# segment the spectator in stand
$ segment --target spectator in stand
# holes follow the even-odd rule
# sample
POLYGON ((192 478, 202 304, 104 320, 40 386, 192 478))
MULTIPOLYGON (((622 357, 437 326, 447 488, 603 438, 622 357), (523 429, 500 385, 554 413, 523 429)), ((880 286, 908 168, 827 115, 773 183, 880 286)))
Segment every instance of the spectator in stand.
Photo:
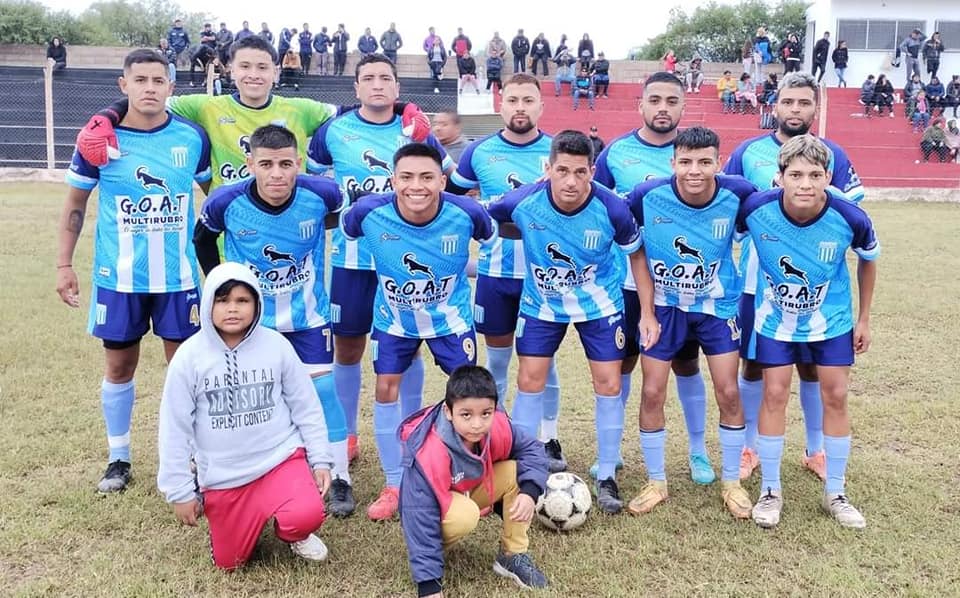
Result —
POLYGON ((817 82, 820 83, 826 71, 827 60, 830 55, 829 51, 830 45, 830 32, 824 32, 823 37, 816 42, 813 51, 813 60, 812 75, 817 78, 817 82))
POLYGON ((299 53, 292 48, 288 48, 282 59, 281 70, 279 85, 281 87, 291 86, 295 89, 299 89, 299 82, 302 71, 302 64, 300 60, 299 53))
MULTIPOLYGON (((425 52, 428 65, 431 69, 432 74, 431 55, 433 51, 435 40, 440 37, 436 35, 434 27, 428 27, 428 36, 424 39, 423 46, 424 52, 425 52)), ((441 47, 442 45, 442 39, 441 41, 441 47)))
POLYGON ((860 103, 864 105, 864 114, 869 117, 872 110, 876 105, 876 90, 875 92, 876 84, 874 75, 870 74, 861 86, 860 99, 860 103))
POLYGON ((200 44, 207 46, 215 51, 217 48, 217 33, 212 28, 212 23, 204 23, 204 27, 199 34, 200 38, 200 44))
POLYGON ((487 47, 486 53, 489 58, 495 56, 503 60, 506 54, 507 48, 505 41, 500 37, 498 32, 495 32, 487 47))
POLYGON ((753 75, 756 80, 762 80, 763 76, 763 66, 772 62, 772 46, 768 36, 764 27, 759 27, 754 38, 754 67, 755 71, 753 75))
POLYGON ((479 96, 480 93, 477 81, 477 68, 475 60, 468 51, 465 55, 458 56, 457 60, 460 83, 460 88, 459 92, 461 95, 467 85, 472 85, 479 96))
POLYGON ((924 87, 931 114, 939 108, 942 115, 945 110, 947 105, 946 97, 946 92, 944 86, 936 75, 933 75, 928 84, 924 87))
POLYGON ((371 32, 371 28, 367 27, 364 31, 364 34, 359 38, 357 47, 362 57, 368 55, 376 53, 378 46, 378 42, 371 32))
POLYGON ((230 52, 230 46, 232 45, 234 38, 233 32, 228 29, 225 22, 221 22, 220 27, 216 35, 216 49, 220 64, 225 64, 229 62, 230 52))
POLYGON ((956 119, 951 119, 947 124, 945 131, 945 142, 950 153, 950 159, 960 162, 960 130, 956 119))
POLYGON ((737 85, 737 89, 735 93, 735 100, 741 104, 742 108, 745 108, 744 102, 748 102, 755 111, 758 105, 758 99, 756 93, 756 87, 749 73, 744 72, 740 77, 737 85))
POLYGON ((460 115, 454 110, 447 109, 439 112, 434 115, 432 125, 432 131, 437 140, 441 143, 449 156, 456 162, 460 162, 460 157, 463 151, 468 146, 468 141, 463 137, 461 119, 460 115))
POLYGON ((294 28, 292 29, 282 28, 278 42, 278 60, 277 64, 281 64, 285 57, 287 51, 291 49, 294 42, 297 36, 297 30, 294 28))
POLYGON ((663 66, 663 71, 676 74, 676 66, 678 61, 676 56, 673 50, 669 49, 661 58, 663 66))
POLYGON ((844 77, 848 62, 848 53, 847 42, 841 39, 838 43, 837 48, 833 51, 832 56, 835 72, 838 78, 838 87, 847 87, 847 83, 844 77))
POLYGON ((691 60, 687 71, 684 78, 686 86, 687 93, 700 93, 700 88, 704 79, 702 68, 702 58, 695 54, 691 60))
POLYGON ((931 109, 925 92, 922 90, 917 93, 914 109, 911 119, 914 133, 920 132, 924 130, 929 126, 931 114, 931 109))
POLYGON ((577 56, 580 62, 580 69, 585 68, 589 71, 595 55, 593 42, 587 33, 584 33, 583 36, 578 45, 577 56))
POLYGON ((538 63, 542 64, 543 77, 549 76, 548 62, 552 57, 551 49, 549 43, 545 38, 542 32, 532 41, 531 52, 531 72, 535 77, 538 71, 537 67, 538 63))
POLYGON ((722 112, 732 112, 734 108, 735 96, 738 86, 737 82, 732 76, 731 71, 725 70, 721 78, 717 82, 716 86, 718 97, 722 102, 722 112))
MULTIPOLYGON (((428 62, 431 72, 432 77, 436 83, 443 79, 443 70, 447 57, 447 53, 443 45, 442 39, 438 36, 434 36, 431 48, 428 53, 428 62)), ((439 93, 439 88, 435 84, 434 93, 439 93)))
MULTIPOLYGON (((939 162, 943 163, 949 161, 952 153, 950 148, 947 144, 947 136, 943 126, 943 119, 938 119, 924 129, 920 142, 920 147, 922 155, 922 160, 925 162, 929 161, 932 154, 935 154, 939 162)), ((917 130, 915 125, 914 132, 917 130)))
POLYGON ((786 42, 782 44, 780 52, 784 62, 784 74, 792 72, 799 72, 802 60, 802 49, 800 45, 796 34, 790 33, 786 42))
POLYGON ((257 35, 272 45, 274 41, 274 36, 267 23, 262 21, 261 27, 261 31, 257 35))
POLYGON ((906 73, 906 77, 910 78, 913 74, 920 75, 919 58, 925 36, 920 28, 916 28, 910 34, 899 46, 898 51, 904 58, 906 73))
POLYGON ((349 35, 345 30, 344 24, 340 23, 337 30, 331 37, 331 44, 333 52, 334 62, 334 75, 343 75, 345 66, 348 49, 349 35))
POLYGON ((305 22, 301 31, 298 36, 299 52, 302 68, 302 75, 307 75, 311 68, 313 49, 312 45, 313 39, 313 35, 309 28, 309 24, 305 22))
POLYGON ((380 40, 380 47, 382 48, 383 54, 389 58, 395 65, 397 62, 397 52, 403 45, 402 39, 396 28, 395 23, 391 22, 388 30, 382 33, 380 40))
POLYGON ((605 58, 604 52, 600 51, 598 57, 593 66, 592 73, 597 97, 608 98, 608 91, 610 78, 609 73, 610 63, 605 58))
POLYGON ((573 69, 576 59, 569 53, 567 49, 563 49, 561 53, 555 60, 558 66, 555 81, 555 94, 558 98, 561 94, 561 89, 562 83, 571 83, 571 94, 575 77, 573 69))
POLYGON ((202 43, 197 48, 192 57, 190 67, 190 87, 203 86, 205 79, 208 67, 216 56, 216 50, 207 44, 202 43))
POLYGON ((584 66, 581 66, 579 73, 574 82, 573 87, 573 110, 577 111, 581 96, 586 96, 588 100, 588 106, 592 112, 595 108, 595 92, 593 88, 593 80, 588 69, 584 66))
POLYGON ((189 46, 190 42, 189 36, 183 27, 181 19, 175 19, 172 28, 168 31, 167 38, 168 44, 175 51, 178 62, 185 51, 189 46))
POLYGON ((61 37, 55 35, 50 41, 46 53, 46 60, 49 67, 53 71, 65 69, 67 56, 66 50, 61 37))
POLYGON ((248 37, 255 35, 255 34, 249 27, 249 22, 245 20, 242 23, 242 28, 235 34, 234 41, 239 41, 248 37))
POLYGON ((762 95, 758 98, 760 102, 771 107, 776 103, 778 92, 779 81, 777 73, 768 73, 767 79, 763 83, 762 95))
POLYGON ((332 44, 331 37, 328 35, 326 26, 322 26, 320 33, 314 36, 313 45, 313 49, 318 53, 320 75, 324 76, 330 74, 330 66, 329 59, 330 53, 329 49, 332 44))
POLYGON ((957 109, 960 104, 960 75, 953 75, 951 82, 947 85, 944 108, 944 112, 946 111, 946 107, 949 106, 953 108, 953 117, 957 118, 957 109))
POLYGON ((754 57, 754 47, 753 42, 748 39, 744 43, 740 52, 743 69, 742 72, 753 73, 754 57))
MULTIPOLYGON (((599 137, 598 133, 598 129, 596 125, 590 126, 589 138, 594 150, 594 156, 599 156, 601 151, 604 149, 605 145, 603 139, 599 137)), ((603 54, 601 52, 598 56, 603 54)))
POLYGON ((878 75, 874 92, 874 103, 879 114, 882 116, 884 107, 888 107, 890 111, 889 115, 892 119, 895 115, 893 106, 894 96, 894 89, 885 74, 878 75))
POLYGON ((527 57, 530 51, 530 44, 529 40, 524 34, 523 29, 518 29, 518 33, 513 39, 511 43, 511 50, 513 54, 513 67, 514 73, 526 72, 526 63, 527 57))
POLYGON ((911 119, 914 111, 918 93, 925 88, 921 80, 919 74, 913 74, 910 80, 905 84, 903 98, 905 105, 905 117, 909 120, 911 119))
POLYGON ((226 70, 223 63, 219 60, 219 57, 215 57, 208 67, 208 71, 212 73, 213 91, 213 95, 222 95, 224 80, 226 77, 226 70))
POLYGON ((553 60, 556 63, 559 56, 565 51, 569 53, 569 48, 567 44, 567 38, 566 34, 562 34, 560 42, 554 51, 553 60))
POLYGON ((472 51, 472 43, 469 37, 464 34, 462 27, 457 27, 457 35, 453 40, 450 47, 457 57, 465 56, 472 51))
POLYGON ((168 76, 171 82, 176 82, 176 64, 177 56, 175 51, 171 48, 167 39, 161 38, 159 42, 158 49, 160 53, 168 61, 168 76))
POLYGON ((940 55, 945 49, 941 39, 940 32, 934 32, 929 40, 925 42, 922 48, 922 55, 926 65, 927 73, 933 77, 937 76, 940 64, 940 55))
POLYGON ((503 59, 501 56, 494 54, 488 54, 486 65, 486 72, 487 80, 486 89, 489 94, 492 86, 496 85, 498 91, 502 89, 502 81, 501 77, 503 65, 503 59))

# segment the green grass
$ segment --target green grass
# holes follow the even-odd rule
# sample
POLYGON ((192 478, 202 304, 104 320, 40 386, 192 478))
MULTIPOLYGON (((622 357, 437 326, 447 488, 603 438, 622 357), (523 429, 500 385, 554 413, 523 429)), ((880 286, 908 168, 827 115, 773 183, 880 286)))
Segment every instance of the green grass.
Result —
MULTIPOLYGON (((868 519, 868 528, 859 533, 841 529, 819 511, 820 483, 799 468, 803 431, 796 402, 792 404, 783 470, 786 504, 782 525, 770 532, 730 518, 721 507, 717 486, 696 487, 687 476, 685 434, 675 397, 668 402, 670 501, 645 518, 592 516, 581 530, 562 536, 533 526, 530 551, 552 583, 544 596, 743 595, 958 595, 960 586, 956 543, 960 526, 960 429, 956 338, 960 335, 955 276, 960 267, 955 247, 960 210, 956 204, 869 203, 884 250, 873 315, 874 345, 855 367, 850 397, 854 444, 848 475, 850 497, 868 519)), ((251 565, 231 575, 218 572, 210 562, 206 530, 182 528, 155 489, 157 413, 164 371, 161 344, 151 336, 145 341, 137 380, 138 395, 132 430, 135 482, 123 496, 100 497, 93 491, 105 464, 106 449, 99 400, 103 353, 98 342, 85 334, 94 206, 75 259, 82 284, 83 308, 71 311, 55 295, 55 228, 65 188, 54 184, 0 184, 0 318, 0 590, 0 594, 30 596, 181 596, 196 595, 415 596, 398 523, 372 524, 362 514, 382 484, 371 430, 372 374, 366 371, 361 414, 361 459, 354 469, 359 512, 348 520, 328 520, 320 532, 331 551, 327 563, 303 563, 269 533, 264 534, 251 565)), ((592 389, 579 342, 569 333, 561 354, 562 395, 561 436, 573 471, 585 476, 594 452, 592 389)), ((516 588, 489 570, 498 545, 498 520, 492 516, 447 557, 447 596, 513 596, 516 588)), ((629 407, 621 485, 625 498, 635 496, 644 480, 636 426, 639 381, 629 407)), ((439 400, 443 382, 439 369, 429 368, 427 398, 439 400)), ((720 459, 715 435, 716 408, 709 408, 708 441, 715 465, 720 459)), ((747 487, 756 498, 756 476, 747 487)))

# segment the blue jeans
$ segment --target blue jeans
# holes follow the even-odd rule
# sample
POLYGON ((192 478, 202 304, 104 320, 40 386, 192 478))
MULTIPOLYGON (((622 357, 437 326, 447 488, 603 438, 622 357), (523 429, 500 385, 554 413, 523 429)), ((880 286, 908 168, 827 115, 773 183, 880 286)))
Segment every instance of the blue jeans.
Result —
POLYGON ((573 108, 575 109, 578 107, 581 96, 586 96, 588 100, 588 104, 591 111, 594 107, 595 94, 593 89, 585 89, 575 88, 573 91, 573 108))
POLYGON ((838 78, 838 86, 847 87, 847 83, 844 77, 846 67, 842 68, 835 68, 835 72, 838 78))
POLYGON ((555 89, 557 97, 561 94, 562 88, 561 84, 565 82, 573 85, 574 79, 573 73, 571 67, 564 67, 562 66, 558 68, 555 79, 555 89))

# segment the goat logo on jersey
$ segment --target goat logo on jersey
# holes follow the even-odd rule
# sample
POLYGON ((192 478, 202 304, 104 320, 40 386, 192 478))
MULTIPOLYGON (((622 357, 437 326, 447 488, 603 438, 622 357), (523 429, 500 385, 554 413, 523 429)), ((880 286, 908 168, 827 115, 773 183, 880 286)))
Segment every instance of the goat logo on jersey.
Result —
POLYGON ((250 140, 248 135, 244 135, 238 138, 238 145, 243 152, 245 156, 250 156, 252 152, 251 147, 250 140))
POLYGON ((411 252, 407 252, 402 257, 402 264, 406 267, 410 274, 414 276, 418 273, 422 273, 433 279, 433 273, 430 267, 417 261, 416 255, 411 252))
POLYGON ((563 253, 560 249, 558 243, 550 242, 545 248, 548 255, 552 261, 567 264, 572 268, 576 268, 576 265, 571 257, 563 253))
POLYGON ((781 256, 779 259, 778 264, 785 277, 790 277, 792 276, 801 279, 805 284, 809 284, 809 281, 805 272, 793 265, 792 260, 789 256, 781 256))
POLYGON ((596 264, 589 264, 579 269, 573 257, 562 250, 558 242, 549 242, 544 249, 548 258, 554 265, 545 266, 531 265, 532 272, 536 287, 543 297, 557 297, 568 293, 577 288, 590 284, 594 281, 596 264))
POLYGON ((383 296, 390 308, 396 311, 418 311, 430 306, 442 304, 447 302, 454 289, 455 275, 437 278, 432 267, 418 259, 414 252, 405 252, 400 259, 402 265, 412 278, 404 280, 399 275, 397 279, 386 276, 381 277, 383 296))
POLYGON ((697 260, 702 264, 703 262, 703 258, 700 250, 695 248, 688 244, 686 237, 681 235, 674 238, 673 246, 681 258, 690 257, 697 260))
POLYGON ((281 261, 288 261, 292 263, 296 263, 294 257, 291 253, 279 252, 274 244, 268 244, 263 247, 262 252, 263 256, 267 258, 271 263, 275 264, 281 261))
POLYGON ((506 182, 510 185, 511 189, 517 189, 524 185, 523 181, 519 177, 516 173, 510 172, 506 178, 506 182))
POLYGON ((717 260, 707 263, 704 259, 702 250, 692 245, 684 234, 673 238, 672 247, 681 260, 667 258, 650 260, 650 268, 655 284, 657 294, 692 297, 712 294, 718 283, 717 275, 721 262, 717 260), (695 260, 695 263, 683 260, 695 260))
POLYGON ((148 190, 152 187, 157 187, 166 193, 169 193, 169 189, 166 184, 164 179, 151 175, 147 167, 145 166, 139 166, 135 172, 135 177, 144 189, 148 190))
POLYGON ((774 302, 786 313, 798 315, 816 312, 820 307, 827 294, 829 281, 812 287, 807 272, 793 264, 791 256, 783 255, 778 258, 776 263, 786 280, 777 281, 767 272, 763 272, 769 286, 764 292, 764 298, 774 302), (799 279, 803 284, 789 282, 790 279, 799 279))
POLYGON ((390 164, 376 156, 373 150, 368 149, 363 152, 361 157, 363 161, 372 172, 375 168, 379 168, 389 173, 391 172, 390 164))

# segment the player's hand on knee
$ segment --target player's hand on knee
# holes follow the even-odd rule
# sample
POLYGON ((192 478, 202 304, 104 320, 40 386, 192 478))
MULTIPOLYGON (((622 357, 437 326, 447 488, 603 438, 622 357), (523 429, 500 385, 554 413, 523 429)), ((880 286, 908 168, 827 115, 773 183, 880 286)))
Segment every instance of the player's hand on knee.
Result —
POLYGON ((71 266, 66 265, 57 269, 57 291, 62 301, 72 307, 79 307, 79 293, 78 280, 76 274, 71 266))
POLYGON ((331 475, 329 469, 319 468, 313 471, 315 481, 322 497, 325 497, 332 483, 331 475))
POLYGON ((869 324, 862 322, 858 322, 854 331, 854 349, 856 354, 864 353, 868 350, 871 344, 872 340, 869 324))
POLYGON ((660 337, 661 327, 655 317, 651 316, 641 317, 638 327, 640 336, 641 343, 644 349, 649 349, 657 343, 660 337))
POLYGON ((76 142, 77 149, 80 154, 87 162, 96 167, 104 167, 110 159, 116 159, 120 157, 117 137, 111 119, 99 113, 92 116, 91 118, 78 134, 76 142))
POLYGON ((508 511, 509 516, 511 521, 524 523, 531 521, 534 512, 535 504, 532 498, 528 494, 519 493, 508 511))
POLYGON ((430 121, 426 114, 425 115, 415 103, 407 103, 403 109, 401 117, 403 135, 412 139, 416 142, 424 142, 432 129, 430 121))
POLYGON ((200 503, 196 498, 189 501, 178 503, 173 503, 174 510, 176 518, 184 525, 193 526, 197 526, 198 520, 202 514, 202 507, 200 503))

